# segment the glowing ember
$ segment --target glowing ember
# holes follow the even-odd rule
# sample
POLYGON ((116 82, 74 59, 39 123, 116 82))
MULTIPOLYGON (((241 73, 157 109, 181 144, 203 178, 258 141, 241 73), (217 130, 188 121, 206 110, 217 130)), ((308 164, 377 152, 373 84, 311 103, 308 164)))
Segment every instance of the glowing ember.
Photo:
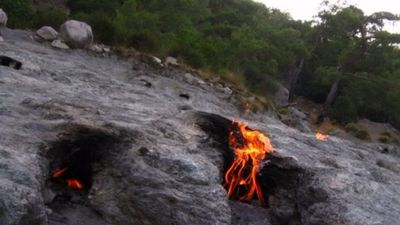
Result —
POLYGON ((327 141, 328 139, 328 135, 325 135, 321 133, 317 132, 318 133, 315 133, 316 140, 317 139, 321 141, 327 141))
POLYGON ((69 167, 64 167, 66 168, 58 169, 53 173, 53 177, 56 178, 60 177, 68 168, 69 167))
POLYGON ((266 205, 260 185, 257 179, 257 174, 260 168, 260 164, 265 158, 267 153, 271 153, 273 150, 269 138, 259 131, 249 129, 245 123, 237 122, 232 122, 240 129, 237 131, 231 131, 229 135, 229 143, 232 150, 234 151, 235 157, 234 161, 225 174, 225 185, 228 190, 228 196, 231 197, 234 195, 245 201, 251 201, 255 193, 263 205, 266 205))
MULTIPOLYGON (((66 183, 67 181, 67 186, 71 188, 78 189, 83 189, 84 187, 84 186, 79 180, 70 178, 69 179, 65 179, 66 183)), ((68 167, 64 167, 66 168, 61 168, 56 170, 53 174, 52 176, 53 178, 57 178, 61 179, 61 176, 67 171, 68 167)))
POLYGON ((68 187, 76 189, 83 189, 84 187, 84 186, 81 182, 76 179, 67 179, 66 182, 67 180, 68 187))

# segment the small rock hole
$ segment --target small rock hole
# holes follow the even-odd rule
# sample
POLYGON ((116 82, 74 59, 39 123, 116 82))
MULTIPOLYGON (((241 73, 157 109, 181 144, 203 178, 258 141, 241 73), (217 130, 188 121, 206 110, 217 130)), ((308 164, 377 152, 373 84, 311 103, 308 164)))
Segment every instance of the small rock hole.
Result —
POLYGON ((186 93, 182 93, 178 95, 180 96, 178 97, 185 98, 183 99, 189 100, 190 99, 190 95, 186 93))
POLYGON ((14 59, 7 56, 0 56, 0 65, 10 67, 14 69, 19 70, 22 68, 22 63, 14 59))

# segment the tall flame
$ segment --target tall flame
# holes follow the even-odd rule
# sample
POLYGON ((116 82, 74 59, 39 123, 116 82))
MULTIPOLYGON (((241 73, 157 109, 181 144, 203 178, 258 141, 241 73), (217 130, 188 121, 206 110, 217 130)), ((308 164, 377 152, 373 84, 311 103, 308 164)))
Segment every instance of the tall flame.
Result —
POLYGON ((259 172, 261 162, 265 159, 267 153, 274 152, 271 144, 269 138, 259 131, 249 129, 245 123, 237 122, 232 122, 240 129, 236 132, 232 130, 229 135, 229 143, 231 148, 234 152, 235 156, 233 163, 227 171, 225 175, 225 185, 228 190, 228 195, 231 199, 232 195, 238 196, 240 200, 247 201, 252 201, 254 194, 256 194, 261 203, 265 206, 265 201, 257 176, 258 170, 259 172), (241 190, 245 190, 245 192, 239 191, 239 186, 241 190))

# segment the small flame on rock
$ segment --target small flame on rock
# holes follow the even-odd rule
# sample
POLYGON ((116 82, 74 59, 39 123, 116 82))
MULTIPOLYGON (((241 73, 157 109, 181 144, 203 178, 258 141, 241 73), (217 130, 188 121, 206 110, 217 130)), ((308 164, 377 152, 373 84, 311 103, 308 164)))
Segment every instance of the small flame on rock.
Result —
POLYGON ((323 141, 327 141, 329 136, 327 135, 325 135, 319 132, 315 133, 315 138, 318 140, 323 141))
POLYGON ((84 186, 79 180, 75 179, 68 179, 66 180, 67 182, 68 187, 76 189, 83 189, 84 187, 84 186))
POLYGON ((229 135, 229 141, 230 147, 234 152, 235 158, 232 164, 225 174, 225 185, 228 190, 228 197, 237 196, 240 200, 247 201, 252 201, 254 194, 256 194, 261 203, 265 205, 264 196, 262 192, 261 187, 257 178, 257 174, 260 168, 261 163, 265 158, 267 153, 273 152, 272 146, 268 137, 259 131, 255 130, 249 129, 245 123, 233 121, 233 123, 240 129, 237 131, 231 131, 229 135))
POLYGON ((56 170, 53 174, 53 178, 57 178, 61 176, 62 176, 62 174, 69 168, 67 167, 63 168, 61 168, 56 170))
MULTIPOLYGON (((71 178, 65 179, 66 182, 68 187, 75 189, 83 189, 84 187, 84 186, 79 180, 71 178)), ((64 167, 64 168, 57 169, 53 174, 52 177, 64 180, 64 179, 61 178, 63 174, 67 171, 68 167, 64 167)))

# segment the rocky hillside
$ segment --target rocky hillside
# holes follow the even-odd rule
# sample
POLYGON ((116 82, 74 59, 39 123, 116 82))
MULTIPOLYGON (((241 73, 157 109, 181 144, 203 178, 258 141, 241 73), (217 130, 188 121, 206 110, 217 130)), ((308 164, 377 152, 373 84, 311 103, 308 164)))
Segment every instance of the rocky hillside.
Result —
POLYGON ((155 67, 136 58, 122 59, 113 54, 100 54, 84 50, 68 50, 54 49, 47 43, 34 42, 29 32, 5 29, 2 33, 5 41, 0 43, 0 54, 23 63, 20 69, 2 59, 0 69, 0 169, 0 225, 53 225, 86 224, 107 225, 140 224, 207 224, 214 225, 243 224, 306 224, 386 225, 397 224, 400 213, 400 149, 390 145, 358 144, 330 136, 327 141, 319 141, 311 134, 302 133, 283 124, 267 113, 246 113, 238 109, 238 96, 224 85, 200 79, 195 73, 174 67, 161 66, 155 67), (229 200, 222 185, 223 175, 232 154, 226 142, 231 119, 249 122, 250 127, 258 129, 269 136, 275 151, 264 164, 259 176, 267 201, 267 207, 261 207, 257 200, 247 203, 229 200), (84 187, 78 190, 66 188, 54 172, 64 166, 72 174, 80 177, 84 187))

